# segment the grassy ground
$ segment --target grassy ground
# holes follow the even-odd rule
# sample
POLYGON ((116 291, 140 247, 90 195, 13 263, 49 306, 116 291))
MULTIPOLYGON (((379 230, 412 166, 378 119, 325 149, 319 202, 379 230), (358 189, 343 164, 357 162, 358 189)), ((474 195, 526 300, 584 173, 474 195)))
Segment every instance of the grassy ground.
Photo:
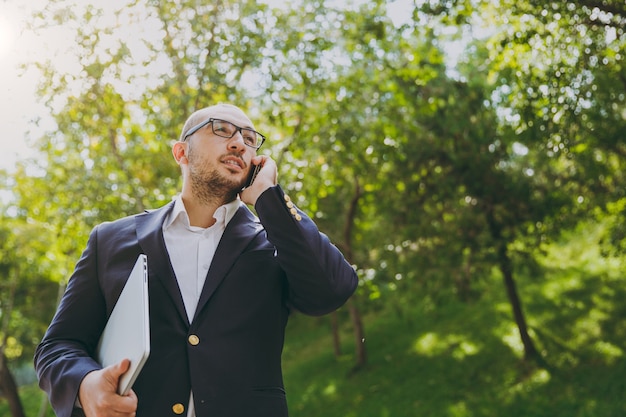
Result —
POLYGON ((291 413, 297 417, 405 417, 414 416, 459 417, 626 417, 626 302, 626 279, 621 275, 619 263, 602 260, 593 247, 580 240, 550 249, 543 260, 546 270, 542 276, 518 276, 518 285, 534 340, 548 364, 547 369, 523 361, 523 352, 502 284, 497 277, 486 283, 488 288, 480 300, 469 304, 451 300, 434 307, 415 294, 415 303, 400 317, 390 311, 370 315, 365 318, 368 365, 357 372, 351 373, 353 345, 347 318, 343 318, 344 357, 333 358, 328 319, 295 318, 290 323, 285 354, 285 377, 291 413))
POLYGON ((286 351, 285 376, 292 415, 300 417, 371 417, 430 416, 469 417, 487 416, 560 417, 626 417, 626 395, 626 361, 623 355, 607 355, 594 348, 579 348, 574 344, 543 349, 548 361, 552 358, 557 365, 548 370, 523 362, 515 338, 515 330, 507 321, 507 316, 480 302, 469 307, 447 308, 440 313, 422 314, 421 320, 410 323, 374 318, 368 320, 366 343, 369 355, 368 367, 351 374, 352 355, 346 355, 338 361, 333 358, 328 337, 322 333, 310 338, 308 347, 302 350, 290 348, 286 351))
MULTIPOLYGON (((343 355, 336 360, 332 352, 329 317, 311 318, 297 315, 290 321, 284 355, 285 380, 291 415, 295 417, 500 417, 626 417, 626 281, 619 263, 602 259, 588 237, 568 240, 568 244, 550 247, 542 261, 544 273, 527 272, 516 277, 532 335, 548 366, 548 370, 522 360, 523 352, 502 283, 497 275, 481 281, 481 299, 464 304, 451 297, 434 302, 416 291, 413 302, 398 309, 391 298, 383 308, 364 317, 368 363, 365 368, 353 372, 353 343, 351 329, 345 310, 341 312, 343 355)), ((22 389, 27 415, 36 417, 41 403, 40 392, 31 386, 22 389)), ((9 416, 7 405, 0 400, 0 416, 9 416)))

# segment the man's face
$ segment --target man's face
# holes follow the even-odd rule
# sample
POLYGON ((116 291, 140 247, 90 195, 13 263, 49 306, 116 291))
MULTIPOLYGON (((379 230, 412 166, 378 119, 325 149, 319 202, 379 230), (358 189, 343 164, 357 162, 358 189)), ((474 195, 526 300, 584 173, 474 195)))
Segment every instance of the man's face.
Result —
MULTIPOLYGON (((235 195, 244 185, 251 166, 251 160, 256 154, 256 150, 245 144, 242 134, 238 132, 231 138, 226 138, 216 135, 213 131, 212 122, 187 138, 187 147, 189 176, 194 192, 202 194, 208 193, 215 196, 227 194, 235 195)), ((204 120, 211 118, 224 120, 232 123, 237 126, 254 129, 250 120, 242 111, 236 108, 219 106, 211 108, 204 116, 204 120)))

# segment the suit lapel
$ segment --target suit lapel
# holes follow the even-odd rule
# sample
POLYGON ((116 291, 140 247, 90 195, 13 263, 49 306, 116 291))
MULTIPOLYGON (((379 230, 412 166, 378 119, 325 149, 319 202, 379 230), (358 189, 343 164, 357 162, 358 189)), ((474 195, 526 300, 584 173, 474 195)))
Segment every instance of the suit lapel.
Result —
POLYGON ((183 301, 164 241, 162 230, 163 224, 167 216, 172 210, 175 202, 171 202, 162 208, 136 216, 137 235, 139 243, 148 259, 149 273, 157 277, 165 288, 181 318, 188 326, 189 324, 183 301))
POLYGON ((195 313, 194 320, 199 314, 242 252, 258 232, 262 230, 262 226, 256 221, 253 215, 247 207, 241 206, 228 224, 218 245, 205 281, 205 283, 195 313))

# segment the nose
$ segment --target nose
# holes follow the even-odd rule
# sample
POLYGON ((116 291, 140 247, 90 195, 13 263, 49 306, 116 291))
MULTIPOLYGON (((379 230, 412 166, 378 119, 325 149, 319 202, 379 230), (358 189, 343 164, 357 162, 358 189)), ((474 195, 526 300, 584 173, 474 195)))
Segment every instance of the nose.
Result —
POLYGON ((229 149, 234 150, 245 150, 246 147, 241 131, 239 130, 229 139, 228 144, 229 149))

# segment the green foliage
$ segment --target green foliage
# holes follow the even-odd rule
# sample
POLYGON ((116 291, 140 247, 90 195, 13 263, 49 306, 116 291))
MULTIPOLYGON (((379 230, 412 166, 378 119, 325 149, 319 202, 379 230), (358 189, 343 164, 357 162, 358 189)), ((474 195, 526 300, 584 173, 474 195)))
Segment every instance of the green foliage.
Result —
MULTIPOLYGON (((31 384, 27 385, 23 385, 20 389, 20 396, 24 409, 25 416, 32 417, 38 416, 41 417, 54 417, 54 413, 52 409, 48 404, 44 394, 36 384, 31 384)), ((0 415, 7 416, 11 416, 8 404, 0 398, 0 415)))
POLYGON ((602 255, 611 255, 623 256, 626 252, 626 225, 623 220, 626 216, 626 197, 607 205, 607 215, 599 210, 597 216, 601 222, 607 224, 607 232, 599 239, 603 245, 602 255))
POLYGON ((503 28, 489 41, 490 57, 493 66, 491 77, 497 86, 500 106, 511 109, 506 119, 520 142, 529 148, 530 168, 539 174, 544 170, 546 182, 579 203, 569 203, 566 210, 584 213, 590 201, 601 206, 624 192, 621 164, 626 154, 621 133, 625 126, 626 95, 622 93, 626 84, 623 52, 625 45, 623 18, 626 12, 622 2, 606 2, 602 5, 570 2, 545 2, 531 5, 508 1, 504 8, 508 13, 493 13, 490 23, 503 28))
POLYGON ((34 353, 34 347, 38 342, 46 327, 45 323, 50 319, 49 313, 55 304, 58 287, 49 281, 50 273, 55 260, 45 256, 49 243, 40 234, 39 230, 31 225, 20 222, 2 213, 0 219, 0 347, 10 361, 20 362, 29 361, 34 353))

